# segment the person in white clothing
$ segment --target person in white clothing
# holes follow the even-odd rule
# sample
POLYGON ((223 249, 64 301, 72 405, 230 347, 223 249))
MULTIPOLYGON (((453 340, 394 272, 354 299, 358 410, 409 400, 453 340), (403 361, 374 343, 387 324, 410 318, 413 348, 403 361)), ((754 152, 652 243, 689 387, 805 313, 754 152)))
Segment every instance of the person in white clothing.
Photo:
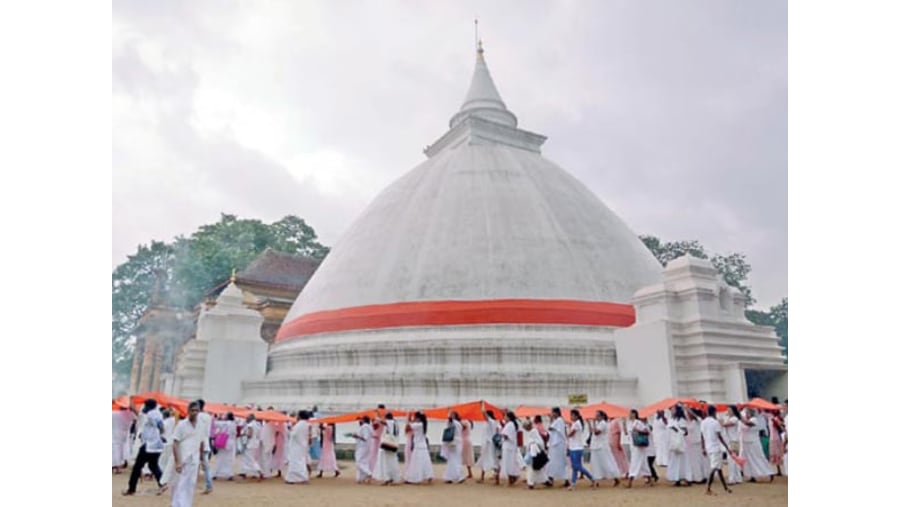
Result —
POLYGON ((625 432, 628 438, 631 442, 631 456, 629 462, 629 467, 627 488, 631 488, 635 478, 641 476, 648 477, 645 484, 652 486, 654 483, 649 479, 650 473, 646 453, 649 446, 649 439, 650 427, 639 418, 638 410, 632 409, 629 414, 625 427, 625 432))
POLYGON ((566 471, 566 457, 567 443, 566 424, 561 415, 560 407, 553 407, 551 411, 551 423, 548 429, 549 434, 548 451, 549 460, 547 473, 548 477, 548 485, 552 486, 554 481, 558 479, 564 480, 563 487, 568 487, 570 484, 566 471))
POLYGON ((716 418, 716 406, 710 405, 707 410, 708 415, 701 423, 700 429, 704 452, 709 460, 711 473, 708 477, 706 495, 714 495, 711 488, 716 473, 717 473, 726 492, 732 493, 732 490, 728 488, 722 471, 722 467, 726 457, 728 445, 723 435, 724 430, 716 418))
POLYGON ((112 411, 112 465, 113 473, 117 474, 121 473, 121 468, 127 465, 130 447, 129 442, 131 424, 136 418, 133 408, 120 407, 119 410, 112 411))
POLYGON ((736 405, 731 405, 728 407, 729 411, 723 418, 722 425, 724 429, 725 439, 728 444, 728 455, 727 459, 728 475, 726 482, 730 485, 738 484, 742 482, 742 476, 740 468, 731 456, 740 454, 740 432, 739 427, 741 422, 746 422, 736 405))
POLYGON ((599 481, 606 479, 612 479, 614 482, 613 487, 619 486, 619 477, 620 473, 610 448, 608 432, 608 416, 604 411, 600 410, 596 412, 595 419, 588 421, 591 434, 590 445, 590 462, 592 474, 595 480, 595 485, 599 487, 599 481))
POLYGON ((447 483, 461 483, 465 481, 467 477, 462 462, 462 426, 458 415, 455 411, 451 413, 442 439, 441 454, 447 461, 443 480, 447 483))
POLYGON ((382 482, 382 485, 388 485, 399 483, 402 479, 399 462, 398 455, 399 444, 398 440, 399 434, 398 426, 392 413, 388 411, 383 422, 384 428, 380 442, 374 475, 375 479, 382 482))
POLYGON ((674 408, 674 412, 668 423, 669 459, 666 471, 667 479, 674 482, 675 487, 690 486, 691 474, 687 449, 687 443, 688 429, 683 407, 679 405, 674 408))
POLYGON ((275 461, 274 455, 276 444, 276 430, 275 423, 271 421, 264 421, 261 425, 260 443, 261 443, 260 465, 264 477, 273 477, 277 475, 278 467, 275 461))
POLYGON ((493 477, 495 484, 499 484, 499 473, 500 463, 498 454, 500 450, 494 438, 500 438, 501 427, 492 410, 486 410, 482 400, 481 407, 485 420, 485 428, 482 437, 479 460, 475 463, 481 470, 481 478, 476 482, 480 483, 484 482, 485 474, 488 470, 493 471, 493 477))
POLYGON ((237 426, 232 412, 228 412, 225 416, 224 420, 218 422, 216 426, 217 437, 217 441, 222 442, 224 439, 224 447, 218 448, 216 456, 214 478, 218 479, 233 480, 234 470, 234 462, 236 454, 237 444, 236 440, 237 426), (217 436, 224 433, 223 437, 217 436))
POLYGON ((210 468, 211 449, 210 446, 210 437, 213 427, 213 419, 211 415, 205 411, 205 401, 202 399, 198 399, 197 402, 200 408, 197 418, 197 422, 200 428, 204 444, 204 451, 201 455, 201 467, 204 474, 205 488, 202 494, 210 494, 212 491, 212 476, 210 468))
POLYGON ((370 467, 370 459, 371 445, 370 441, 374 436, 374 432, 371 426, 369 416, 363 416, 359 422, 359 428, 357 432, 351 435, 356 440, 356 444, 354 456, 357 474, 356 479, 357 483, 363 483, 367 484, 371 482, 372 475, 372 471, 370 467))
POLYGON ((256 420, 255 415, 251 413, 247 418, 247 422, 242 431, 242 437, 246 442, 245 448, 241 454, 241 476, 255 475, 260 482, 264 479, 261 468, 257 460, 257 456, 260 448, 260 439, 261 427, 260 422, 256 420))
POLYGON ((526 457, 526 482, 529 489, 534 489, 535 485, 540 484, 546 484, 547 480, 547 474, 546 476, 548 458, 546 452, 545 442, 539 432, 534 426, 531 421, 526 419, 523 423, 523 427, 525 434, 524 438, 526 457))
POLYGON ((508 411, 505 418, 505 424, 501 432, 502 441, 501 473, 507 477, 509 486, 513 486, 517 481, 520 474, 519 459, 522 459, 518 452, 518 423, 515 415, 512 411, 508 411))
POLYGON ((427 420, 425 416, 422 412, 416 412, 412 418, 408 418, 405 432, 411 436, 410 443, 410 448, 407 449, 407 453, 409 464, 405 472, 405 482, 411 484, 416 484, 427 481, 430 485, 434 477, 434 472, 429 453, 427 436, 427 420))
POLYGON ((305 484, 309 482, 309 458, 311 438, 311 428, 308 421, 311 414, 304 410, 298 413, 299 420, 297 424, 292 428, 289 437, 290 443, 287 454, 288 466, 287 471, 284 477, 285 482, 289 484, 305 484))
POLYGON ((784 409, 784 433, 783 440, 784 448, 783 471, 786 478, 788 474, 788 410, 788 401, 786 398, 783 405, 784 409))
POLYGON ((741 422, 740 426, 741 438, 741 457, 746 459, 744 470, 744 475, 749 477, 749 482, 756 482, 756 477, 769 476, 770 482, 774 481, 774 472, 764 454, 762 449, 759 432, 765 428, 761 418, 757 416, 753 408, 746 408, 745 422, 741 422))
POLYGON ((571 482, 568 488, 571 490, 575 487, 579 473, 586 477, 591 481, 591 486, 595 488, 596 484, 595 477, 585 468, 582 461, 584 449, 584 435, 585 425, 579 411, 575 409, 570 411, 570 416, 572 423, 567 432, 571 472, 571 482))
POLYGON ((200 411, 200 405, 196 401, 189 403, 188 412, 188 418, 179 422, 174 431, 173 440, 173 460, 175 464, 176 475, 172 492, 172 507, 188 507, 192 505, 194 489, 196 484, 202 454, 205 450, 206 445, 203 440, 204 433, 201 428, 197 417, 200 411))
MULTIPOLYGON (((655 463, 663 467, 668 466, 668 439, 669 433, 668 428, 668 421, 664 410, 658 410, 655 416, 652 427, 652 436, 655 446, 655 463)), ((651 470, 654 468, 651 465, 651 470)))
POLYGON ((162 434, 164 442, 164 449, 160 456, 159 465, 163 471, 160 483, 164 485, 170 484, 175 475, 174 461, 172 458, 173 441, 172 439, 176 423, 176 420, 172 413, 165 409, 162 411, 163 419, 163 430, 162 434))

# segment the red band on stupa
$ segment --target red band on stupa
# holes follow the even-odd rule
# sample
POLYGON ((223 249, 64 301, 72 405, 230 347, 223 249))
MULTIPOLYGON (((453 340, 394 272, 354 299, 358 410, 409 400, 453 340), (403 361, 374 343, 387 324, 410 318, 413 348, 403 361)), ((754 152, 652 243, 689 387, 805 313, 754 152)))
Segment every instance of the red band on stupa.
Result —
POLYGON ((344 309, 322 311, 304 315, 282 325, 277 334, 275 342, 288 339, 321 333, 401 327, 455 325, 500 324, 536 324, 628 327, 635 323, 635 312, 633 305, 614 303, 565 300, 504 299, 503 300, 410 302, 353 307, 344 309))

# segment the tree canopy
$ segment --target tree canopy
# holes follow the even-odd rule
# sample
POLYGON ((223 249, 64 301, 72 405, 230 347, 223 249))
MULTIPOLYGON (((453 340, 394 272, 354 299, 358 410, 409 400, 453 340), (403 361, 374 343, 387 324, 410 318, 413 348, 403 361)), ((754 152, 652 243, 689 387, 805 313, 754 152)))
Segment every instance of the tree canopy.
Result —
POLYGON ((323 259, 330 250, 318 242, 315 230, 301 218, 290 215, 270 224, 254 219, 244 219, 228 214, 222 214, 218 222, 202 226, 188 237, 179 236, 171 243, 152 241, 149 246, 140 245, 135 253, 124 263, 116 267, 112 276, 112 317, 113 373, 128 377, 133 353, 134 332, 140 318, 146 311, 155 293, 166 306, 191 309, 201 301, 206 291, 227 279, 234 269, 240 271, 267 248, 285 253, 323 259))

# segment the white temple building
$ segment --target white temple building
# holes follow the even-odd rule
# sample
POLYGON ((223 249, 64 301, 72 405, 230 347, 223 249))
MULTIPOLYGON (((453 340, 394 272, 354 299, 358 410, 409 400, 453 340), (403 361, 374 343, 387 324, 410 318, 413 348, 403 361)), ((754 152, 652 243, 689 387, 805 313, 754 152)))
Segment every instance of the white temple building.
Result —
POLYGON ((383 190, 344 233, 294 302, 268 353, 268 367, 243 377, 241 400, 267 406, 302 408, 317 405, 335 411, 369 408, 377 402, 400 408, 417 408, 483 399, 502 405, 565 405, 568 394, 587 394, 590 402, 601 400, 638 407, 671 396, 693 396, 712 401, 745 401, 747 371, 767 377, 767 395, 787 396, 786 366, 773 329, 751 325, 744 317, 743 295, 723 283, 709 262, 691 258, 676 259, 664 270, 634 232, 578 180, 540 154, 545 136, 522 129, 499 95, 479 46, 471 85, 460 110, 451 117, 448 131, 425 150, 426 160, 383 190))

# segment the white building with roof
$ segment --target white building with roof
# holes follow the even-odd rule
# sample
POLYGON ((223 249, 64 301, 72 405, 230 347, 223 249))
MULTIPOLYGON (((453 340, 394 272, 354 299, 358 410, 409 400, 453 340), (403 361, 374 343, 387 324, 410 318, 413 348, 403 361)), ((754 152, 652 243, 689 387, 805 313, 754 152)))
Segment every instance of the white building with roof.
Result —
POLYGON ((724 285, 706 260, 678 259, 664 270, 634 232, 577 179, 540 154, 546 137, 520 128, 517 117, 506 107, 492 79, 479 44, 471 85, 460 110, 450 118, 449 130, 425 150, 426 160, 383 190, 344 233, 296 299, 270 349, 266 376, 242 381, 244 401, 289 408, 316 405, 335 411, 370 407, 375 403, 414 408, 483 399, 500 404, 564 404, 568 394, 587 394, 590 402, 603 400, 626 405, 642 405, 669 396, 697 396, 730 402, 746 398, 746 371, 770 371, 772 394, 786 396, 786 369, 774 332, 745 321, 742 295, 724 285))

